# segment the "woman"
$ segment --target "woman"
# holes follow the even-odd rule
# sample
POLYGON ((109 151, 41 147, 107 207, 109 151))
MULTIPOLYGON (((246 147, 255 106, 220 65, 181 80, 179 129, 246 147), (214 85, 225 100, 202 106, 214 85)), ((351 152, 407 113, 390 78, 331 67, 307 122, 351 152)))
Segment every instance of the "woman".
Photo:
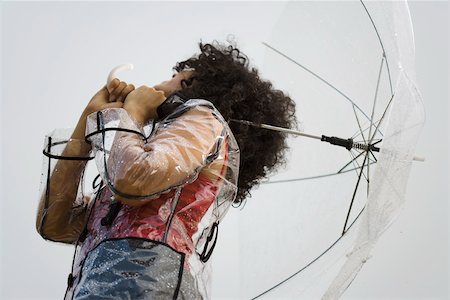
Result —
POLYGON ((273 88, 270 82, 262 80, 255 68, 249 69, 248 60, 236 47, 199 43, 201 53, 175 65, 173 78, 151 88, 144 86, 135 89, 133 85, 115 79, 109 86, 105 86, 91 99, 69 139, 59 138, 57 130, 48 136, 45 152, 48 165, 44 177, 36 225, 38 231, 45 239, 76 245, 72 270, 69 276, 65 299, 210 299, 209 259, 216 241, 218 225, 232 203, 239 205, 249 195, 251 188, 285 162, 284 153, 287 148, 284 134, 252 127, 239 122, 243 120, 285 127, 296 127, 295 103, 282 92, 273 88), (94 153, 102 181, 96 185, 95 198, 83 195, 81 181, 90 153, 94 153))

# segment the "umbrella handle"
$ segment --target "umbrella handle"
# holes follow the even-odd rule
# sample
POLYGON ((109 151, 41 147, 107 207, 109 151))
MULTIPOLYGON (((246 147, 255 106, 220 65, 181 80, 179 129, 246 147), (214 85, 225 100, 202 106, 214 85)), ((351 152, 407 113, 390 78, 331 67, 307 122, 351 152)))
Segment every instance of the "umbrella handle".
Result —
POLYGON ((107 78, 107 87, 113 79, 118 78, 117 75, 117 73, 128 70, 132 70, 134 69, 134 65, 130 63, 126 63, 128 64, 122 64, 115 67, 111 70, 107 78))

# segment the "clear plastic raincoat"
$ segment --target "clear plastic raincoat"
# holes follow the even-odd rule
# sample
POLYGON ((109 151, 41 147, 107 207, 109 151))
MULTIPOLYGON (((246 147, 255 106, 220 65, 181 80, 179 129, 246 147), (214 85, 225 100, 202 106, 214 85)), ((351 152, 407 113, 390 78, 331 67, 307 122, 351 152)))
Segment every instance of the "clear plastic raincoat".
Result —
MULTIPOLYGON (((64 299, 210 299, 210 265, 208 260, 214 247, 219 223, 236 197, 239 165, 239 151, 237 143, 226 121, 209 101, 201 99, 189 99, 162 119, 152 121, 143 126, 136 121, 122 108, 108 108, 88 116, 86 127, 86 141, 70 139, 70 131, 55 130, 45 138, 41 194, 37 215, 36 227, 40 235, 48 240, 75 245, 75 253, 64 299), (95 181, 92 195, 85 195, 83 186, 85 165, 90 159, 95 159, 101 180, 95 181)), ((167 100, 172 100, 177 95, 171 95, 167 100)))

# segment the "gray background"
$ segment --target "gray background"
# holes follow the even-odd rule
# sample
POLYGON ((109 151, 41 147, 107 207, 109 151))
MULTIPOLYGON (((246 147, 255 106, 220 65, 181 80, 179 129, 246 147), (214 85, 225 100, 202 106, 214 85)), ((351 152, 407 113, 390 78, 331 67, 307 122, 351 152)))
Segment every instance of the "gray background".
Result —
MULTIPOLYGON (((244 51, 254 53, 253 62, 257 66, 261 58, 251 42, 264 37, 253 33, 251 25, 243 26, 238 22, 249 17, 268 20, 261 32, 267 31, 282 8, 281 3, 178 3, 149 3, 145 13, 154 23, 147 23, 142 17, 130 25, 130 17, 143 15, 141 4, 122 5, 118 3, 35 3, 1 2, 1 140, 0 216, 1 224, 0 299, 62 299, 73 255, 73 247, 46 242, 36 232, 34 227, 42 159, 41 151, 44 135, 56 127, 73 127, 84 106, 93 94, 103 85, 111 66, 129 61, 140 67, 123 79, 139 84, 154 84, 170 77, 173 63, 196 52, 195 42, 202 38, 205 42, 216 38, 223 41, 228 33, 237 32, 238 41, 244 51), (189 32, 198 32, 204 24, 217 25, 216 35, 206 36, 193 35, 189 32), (224 15, 234 16, 234 24, 215 24, 217 11, 224 15), (169 12, 186 4, 186 16, 174 20, 169 12), (181 46, 176 48, 170 41, 177 40, 181 46), (259 10, 257 15, 252 13, 256 4, 259 10), (188 10, 196 5, 202 9, 188 10), (205 24, 196 20, 206 18, 205 24)), ((382 237, 368 262, 344 296, 345 299, 373 298, 378 299, 410 298, 425 299, 447 299, 449 295, 448 259, 449 235, 448 219, 449 181, 448 139, 449 135, 448 79, 448 2, 409 2, 415 34, 417 78, 428 116, 416 153, 426 157, 426 163, 414 163, 409 182, 406 204, 400 217, 382 237)), ((233 285, 233 274, 227 274, 226 250, 233 239, 236 210, 231 210, 225 221, 218 244, 213 260, 214 268, 225 271, 214 275, 213 298, 228 298, 228 285, 233 285)))

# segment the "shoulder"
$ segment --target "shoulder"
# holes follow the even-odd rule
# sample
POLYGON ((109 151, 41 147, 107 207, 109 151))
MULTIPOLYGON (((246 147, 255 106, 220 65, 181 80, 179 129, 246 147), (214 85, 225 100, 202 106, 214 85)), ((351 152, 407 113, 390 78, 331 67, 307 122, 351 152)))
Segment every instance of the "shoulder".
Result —
POLYGON ((219 111, 215 107, 210 101, 203 99, 189 99, 179 106, 171 113, 162 120, 163 123, 170 123, 175 120, 179 122, 187 122, 201 126, 199 127, 207 126, 212 129, 220 136, 221 131, 228 128, 227 123, 223 118, 219 111))
POLYGON ((170 120, 176 118, 189 112, 194 115, 196 111, 198 115, 199 114, 204 113, 202 114, 220 115, 220 113, 210 101, 203 99, 190 99, 185 101, 177 107, 162 120, 170 120))

